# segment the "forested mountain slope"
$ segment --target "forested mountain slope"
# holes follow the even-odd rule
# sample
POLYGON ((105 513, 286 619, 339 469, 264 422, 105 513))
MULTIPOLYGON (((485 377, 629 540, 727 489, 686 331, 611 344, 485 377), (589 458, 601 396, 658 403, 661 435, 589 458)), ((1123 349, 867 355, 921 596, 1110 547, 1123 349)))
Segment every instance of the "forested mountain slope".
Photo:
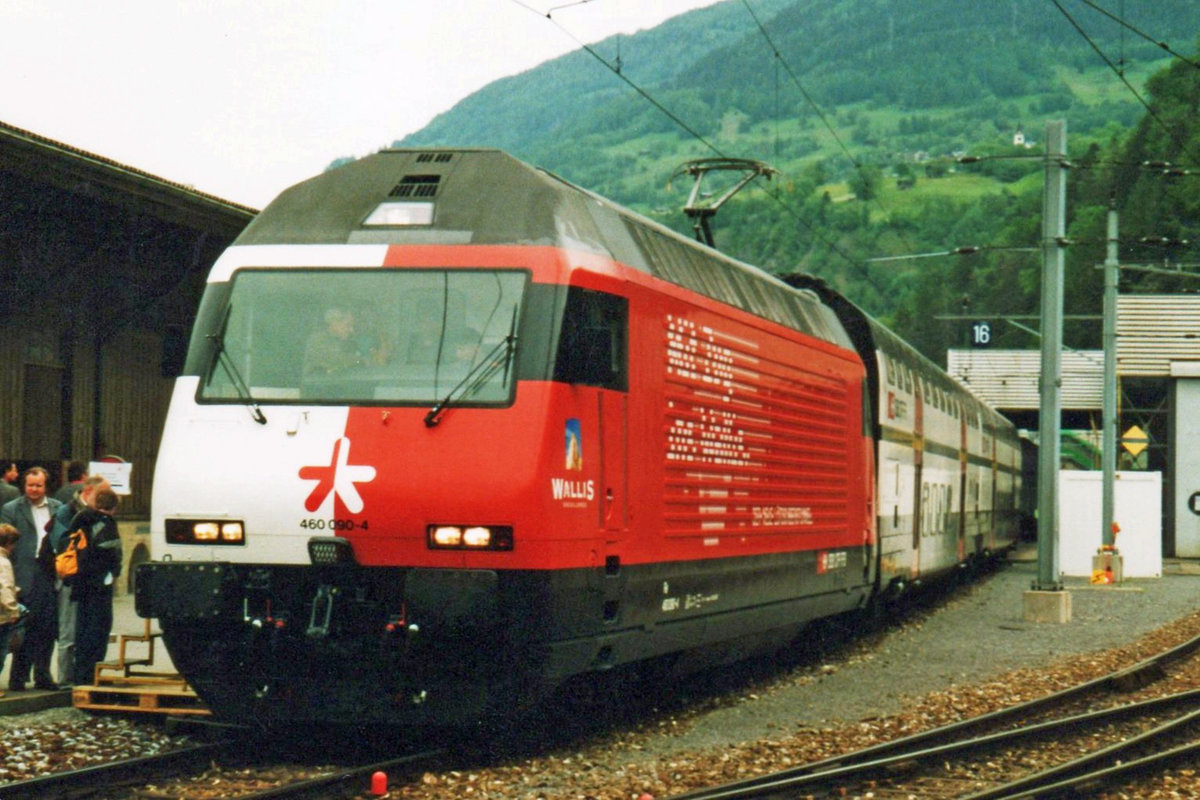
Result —
MULTIPOLYGON (((1041 142, 1046 119, 1067 120, 1071 154, 1087 159, 1092 168, 1071 173, 1071 226, 1092 231, 1109 194, 1138 198, 1128 230, 1152 237, 1164 214, 1193 214, 1194 180, 1164 193, 1159 180, 1107 163, 1174 152, 1175 160, 1200 165, 1188 141, 1196 122, 1196 87, 1184 85, 1196 71, 1141 34, 1193 56, 1200 22, 1192 0, 989 0, 727 0, 637 34, 610 39, 485 87, 397 145, 496 146, 685 231, 686 180, 663 189, 674 169, 687 159, 718 155, 762 159, 782 170, 777 180, 743 192, 716 217, 717 245, 729 254, 778 272, 800 269, 820 275, 886 321, 940 362, 944 348, 962 344, 958 326, 936 319, 969 309, 997 314, 1035 312, 1039 255, 1027 251, 1041 239, 1041 142), (878 257, 941 251, 968 244, 986 249, 968 257, 877 262, 878 257), (1176 128, 1169 136, 1148 113, 1135 91, 1176 128), (967 167, 953 158, 964 153, 988 158, 967 167), (1013 146, 1019 131, 1032 147, 1013 146)), ((1074 270, 1081 275, 1071 303, 1089 307, 1099 295, 1091 291, 1092 270, 1074 270)), ((1029 334, 1015 328, 1000 331, 1000 343, 1030 347, 1029 334)), ((1067 343, 1087 347, 1091 328, 1076 325, 1067 343)), ((1095 262, 1104 254, 1081 246, 1070 257, 1095 262)), ((1194 218, 1184 216, 1168 227, 1188 230, 1194 218)))

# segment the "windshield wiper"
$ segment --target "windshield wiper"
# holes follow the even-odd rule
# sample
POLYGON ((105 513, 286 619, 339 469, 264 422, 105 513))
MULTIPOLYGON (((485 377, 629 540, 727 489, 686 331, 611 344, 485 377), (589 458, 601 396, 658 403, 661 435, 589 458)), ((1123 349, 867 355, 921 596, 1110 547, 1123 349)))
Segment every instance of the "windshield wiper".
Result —
POLYGON ((467 373, 446 395, 443 399, 433 406, 424 417, 426 427, 435 427, 440 421, 440 417, 449 406, 456 395, 464 397, 474 393, 482 386, 498 371, 504 369, 501 386, 506 386, 508 381, 508 371, 515 348, 516 339, 514 314, 514 324, 507 336, 499 342, 477 363, 467 373), (503 356, 497 357, 501 350, 505 350, 503 356))
POLYGON ((216 358, 228 376, 240 400, 245 404, 250 411, 252 417, 258 424, 266 424, 267 420, 258 404, 253 398, 248 386, 245 382, 232 358, 228 353, 225 347, 223 334, 224 328, 224 323, 219 332, 211 333, 207 337, 212 341, 217 349, 216 358))

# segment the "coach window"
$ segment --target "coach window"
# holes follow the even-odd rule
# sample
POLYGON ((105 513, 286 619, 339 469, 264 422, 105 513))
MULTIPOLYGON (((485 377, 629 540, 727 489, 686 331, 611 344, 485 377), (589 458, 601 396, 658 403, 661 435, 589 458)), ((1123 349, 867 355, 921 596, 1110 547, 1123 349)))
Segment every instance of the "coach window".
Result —
POLYGON ((554 379, 562 382, 583 384, 621 391, 627 390, 628 383, 627 364, 627 336, 628 304, 626 299, 610 294, 570 286, 564 313, 555 366, 554 379))

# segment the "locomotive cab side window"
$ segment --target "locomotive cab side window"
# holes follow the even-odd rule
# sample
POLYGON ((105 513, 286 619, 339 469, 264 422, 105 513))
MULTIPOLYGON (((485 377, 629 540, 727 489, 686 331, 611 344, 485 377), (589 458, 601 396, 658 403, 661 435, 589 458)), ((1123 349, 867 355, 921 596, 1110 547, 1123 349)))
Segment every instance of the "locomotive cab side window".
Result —
POLYGON ((554 379, 562 382, 583 384, 621 391, 628 389, 627 350, 628 303, 626 299, 610 294, 570 286, 564 311, 555 366, 554 379))

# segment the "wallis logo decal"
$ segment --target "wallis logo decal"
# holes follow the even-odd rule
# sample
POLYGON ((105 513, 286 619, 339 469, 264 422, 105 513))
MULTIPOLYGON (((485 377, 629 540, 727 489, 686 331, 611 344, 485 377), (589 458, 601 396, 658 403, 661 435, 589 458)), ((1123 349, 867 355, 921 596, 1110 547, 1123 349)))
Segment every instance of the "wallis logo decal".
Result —
POLYGON ((591 480, 568 480, 560 478, 551 478, 552 494, 555 500, 593 500, 595 495, 595 482, 591 480))

